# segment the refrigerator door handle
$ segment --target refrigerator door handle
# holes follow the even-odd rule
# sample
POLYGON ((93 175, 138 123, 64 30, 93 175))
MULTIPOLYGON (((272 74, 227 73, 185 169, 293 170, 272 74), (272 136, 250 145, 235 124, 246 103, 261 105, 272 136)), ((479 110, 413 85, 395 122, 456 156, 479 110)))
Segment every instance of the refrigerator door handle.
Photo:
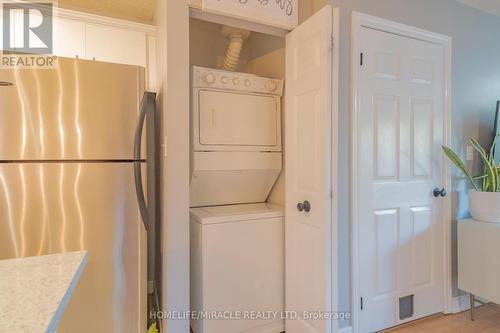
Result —
POLYGON ((135 133, 134 146, 134 172, 135 184, 139 208, 143 223, 147 232, 149 223, 149 211, 144 192, 142 180, 142 168, 141 149, 144 124, 148 113, 154 114, 155 93, 145 92, 140 105, 140 111, 135 133))

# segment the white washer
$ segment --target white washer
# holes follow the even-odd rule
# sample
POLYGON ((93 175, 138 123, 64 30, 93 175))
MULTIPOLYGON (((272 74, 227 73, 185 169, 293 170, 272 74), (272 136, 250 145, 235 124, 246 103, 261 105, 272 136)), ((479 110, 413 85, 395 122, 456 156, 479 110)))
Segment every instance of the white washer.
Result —
MULTIPOLYGON (((191 272, 191 310, 196 312, 215 311, 229 311, 236 315, 239 310, 241 316, 245 316, 245 311, 281 313, 284 309, 284 214, 283 207, 262 203, 252 204, 233 205, 191 208, 190 214, 191 272)), ((284 331, 284 321, 279 318, 271 318, 267 320, 262 319, 216 320, 198 319, 191 322, 194 333, 276 333, 284 331)))

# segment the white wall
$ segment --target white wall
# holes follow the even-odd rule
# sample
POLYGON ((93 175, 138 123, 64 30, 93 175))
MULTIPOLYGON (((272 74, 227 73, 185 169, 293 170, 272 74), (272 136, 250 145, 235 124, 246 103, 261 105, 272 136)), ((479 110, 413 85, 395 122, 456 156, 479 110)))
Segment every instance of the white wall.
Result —
POLYGON ((326 4, 327 0, 299 0, 299 21, 300 23, 307 19, 308 18, 313 14, 320 9, 326 4))
MULTIPOLYGON (((190 21, 190 64, 204 67, 215 68, 221 68, 224 59, 228 44, 228 40, 220 33, 221 25, 219 24, 191 18, 190 21)), ((255 32, 251 32, 250 36, 244 41, 239 64, 236 71, 254 73, 251 71, 259 69, 249 67, 249 63, 255 59, 271 53, 278 49, 284 49, 284 38, 276 37, 255 32)), ((271 74, 261 73, 260 75, 274 76, 271 74)), ((280 77, 283 77, 284 73, 280 72, 280 77)))
MULTIPOLYGON (((228 43, 228 40, 220 33, 221 25, 196 19, 190 19, 190 64, 210 68, 221 68, 225 55, 228 43)), ((244 71, 248 60, 248 39, 243 45, 239 65, 236 71, 244 71)))
MULTIPOLYGON (((167 157, 163 159, 162 168, 163 202, 162 209, 163 287, 161 301, 161 309, 165 311, 189 311, 189 149, 189 17, 187 1, 170 1, 158 0, 156 12, 158 56, 158 69, 159 105, 163 118, 163 132, 169 136, 162 153, 166 152, 167 157)), ((163 332, 178 333, 189 332, 189 320, 168 320, 164 322, 163 332)))

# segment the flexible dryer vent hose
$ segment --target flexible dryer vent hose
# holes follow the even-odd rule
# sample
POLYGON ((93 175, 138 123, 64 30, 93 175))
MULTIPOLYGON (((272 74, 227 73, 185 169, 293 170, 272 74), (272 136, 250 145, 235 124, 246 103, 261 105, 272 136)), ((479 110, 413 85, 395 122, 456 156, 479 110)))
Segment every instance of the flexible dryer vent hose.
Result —
POLYGON ((236 70, 239 62, 244 40, 250 35, 250 31, 224 26, 221 28, 221 32, 225 37, 229 39, 229 43, 223 65, 224 70, 232 71, 236 70))

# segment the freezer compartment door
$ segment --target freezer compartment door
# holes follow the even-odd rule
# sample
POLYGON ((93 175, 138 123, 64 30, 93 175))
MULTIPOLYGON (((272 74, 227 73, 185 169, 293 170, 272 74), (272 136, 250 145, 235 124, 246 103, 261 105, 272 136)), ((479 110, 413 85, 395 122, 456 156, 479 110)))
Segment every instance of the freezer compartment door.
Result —
POLYGON ((0 161, 25 160, 74 160, 78 159, 109 160, 130 160, 133 156, 134 131, 137 122, 138 110, 144 84, 144 70, 139 67, 73 59, 59 58, 56 69, 36 70, 21 70, 1 69, 0 74, 0 81, 13 82, 12 86, 0 87, 0 161))
POLYGON ((89 256, 88 263, 76 288, 58 329, 59 333, 118 332, 144 332, 146 311, 146 266, 145 262, 146 244, 146 234, 140 218, 134 186, 133 163, 48 163, 42 164, 28 163, 24 164, 0 164, 0 259, 30 256, 87 249, 89 256))

